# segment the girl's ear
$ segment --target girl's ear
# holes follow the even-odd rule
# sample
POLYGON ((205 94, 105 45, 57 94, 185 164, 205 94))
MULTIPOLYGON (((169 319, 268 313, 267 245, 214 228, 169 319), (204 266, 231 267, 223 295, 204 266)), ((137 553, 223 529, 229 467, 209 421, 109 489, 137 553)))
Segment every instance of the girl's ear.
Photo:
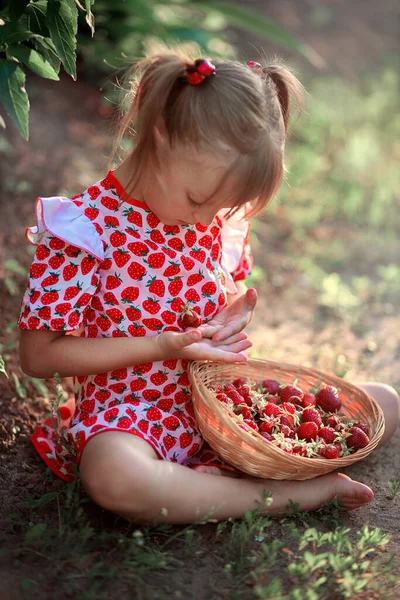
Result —
POLYGON ((162 148, 166 146, 168 142, 167 141, 167 133, 166 135, 165 125, 162 123, 158 123, 158 124, 154 126, 154 137, 156 144, 157 147, 162 148))

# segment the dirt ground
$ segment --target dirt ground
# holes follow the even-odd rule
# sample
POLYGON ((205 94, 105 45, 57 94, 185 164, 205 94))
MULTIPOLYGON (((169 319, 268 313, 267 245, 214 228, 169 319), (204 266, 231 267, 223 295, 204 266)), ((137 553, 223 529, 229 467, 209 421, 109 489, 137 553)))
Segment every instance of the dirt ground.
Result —
MULTIPOLYGON (((55 83, 31 77, 28 85, 31 101, 30 140, 27 145, 12 126, 4 132, 11 147, 1 155, 0 166, 1 217, 0 229, 0 341, 6 345, 8 380, 0 375, 0 548, 0 600, 12 600, 28 597, 15 584, 15 578, 37 576, 41 589, 34 589, 38 600, 64 598, 54 591, 52 576, 46 577, 46 571, 52 571, 52 562, 22 552, 27 523, 31 514, 25 504, 27 495, 37 498, 50 491, 59 489, 65 484, 45 474, 45 467, 30 445, 29 436, 47 412, 48 406, 31 384, 27 382, 27 399, 18 397, 12 373, 22 378, 17 359, 15 323, 19 312, 20 294, 10 295, 5 286, 4 260, 15 259, 27 269, 31 259, 31 250, 25 242, 24 233, 27 224, 33 223, 33 204, 37 195, 72 194, 84 189, 104 172, 109 146, 110 119, 101 115, 99 90, 81 80, 74 82, 66 77, 55 83)), ((350 366, 345 378, 352 381, 379 380, 400 388, 399 304, 366 315, 360 330, 349 325, 352 318, 340 320, 328 316, 316 318, 316 304, 311 290, 299 285, 296 295, 284 294, 297 276, 288 265, 283 245, 290 232, 286 222, 268 214, 263 217, 253 248, 256 264, 266 270, 266 280, 261 286, 260 302, 250 333, 254 344, 253 355, 316 367, 331 372, 339 356, 344 352, 350 366)), ((400 9, 396 1, 386 0, 378 5, 370 2, 276 0, 268 3, 259 1, 243 3, 260 9, 306 39, 327 63, 326 69, 348 76, 378 67, 383 54, 398 51, 398 41, 400 9), (337 48, 335 61, 331 60, 332 44, 337 48)), ((398 520, 400 494, 389 500, 387 483, 400 475, 400 430, 390 445, 376 451, 364 462, 345 470, 346 474, 369 485, 375 492, 375 499, 369 506, 344 517, 343 524, 358 530, 368 523, 393 535, 387 551, 398 554, 400 550, 400 534, 398 520)), ((194 581, 196 567, 206 580, 213 568, 205 561, 193 568, 190 592, 192 598, 215 597, 208 586, 194 581)), ((16 274, 15 279, 19 292, 23 289, 24 277, 16 274)), ((86 510, 96 522, 99 513, 93 505, 86 510)), ((249 54, 246 39, 242 38, 242 53, 249 54)))

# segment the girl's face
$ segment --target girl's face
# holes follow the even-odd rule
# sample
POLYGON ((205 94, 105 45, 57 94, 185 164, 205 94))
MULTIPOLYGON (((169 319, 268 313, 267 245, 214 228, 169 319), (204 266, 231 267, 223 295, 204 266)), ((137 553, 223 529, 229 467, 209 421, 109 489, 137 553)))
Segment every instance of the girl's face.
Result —
POLYGON ((164 224, 171 225, 193 224, 199 222, 204 225, 209 226, 221 208, 231 208, 230 202, 226 196, 226 186, 223 186, 224 194, 218 190, 225 174, 236 157, 236 152, 227 149, 222 151, 218 156, 191 148, 184 148, 180 147, 171 149, 169 145, 163 148, 159 155, 160 168, 156 176, 150 178, 144 183, 142 197, 148 206, 164 224))

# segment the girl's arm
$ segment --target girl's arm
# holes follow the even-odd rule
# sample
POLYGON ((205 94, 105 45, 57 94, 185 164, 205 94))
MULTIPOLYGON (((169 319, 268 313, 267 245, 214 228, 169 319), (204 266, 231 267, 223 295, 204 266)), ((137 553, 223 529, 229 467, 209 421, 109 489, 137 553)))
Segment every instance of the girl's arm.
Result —
POLYGON ((236 287, 238 291, 236 294, 228 294, 227 297, 227 306, 229 307, 237 299, 242 295, 246 293, 247 287, 245 283, 245 281, 241 280, 235 282, 236 287))

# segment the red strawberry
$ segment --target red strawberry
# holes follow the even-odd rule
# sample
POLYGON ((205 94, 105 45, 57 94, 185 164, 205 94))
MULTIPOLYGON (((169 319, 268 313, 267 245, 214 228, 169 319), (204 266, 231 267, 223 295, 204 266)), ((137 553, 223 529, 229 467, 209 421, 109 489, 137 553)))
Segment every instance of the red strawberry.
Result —
POLYGON ((181 276, 177 276, 173 278, 169 278, 170 284, 169 282, 168 289, 169 293, 173 296, 177 296, 181 291, 183 286, 182 278, 181 276))
POLYGON ((176 391, 177 385, 176 383, 170 383, 166 385, 163 390, 163 395, 167 396, 176 391))
POLYGON ((103 415, 105 421, 111 423, 114 421, 115 421, 119 414, 119 409, 114 407, 104 412, 103 415))
POLYGON ((61 318, 51 319, 50 324, 51 330, 55 330, 56 331, 60 330, 60 331, 65 329, 65 323, 63 318, 61 318))
POLYGON ((80 315, 79 311, 75 310, 69 315, 68 320, 68 325, 72 328, 76 328, 79 324, 80 319, 80 315))
POLYGON ((322 451, 322 456, 326 459, 335 459, 340 458, 341 450, 338 446, 331 444, 329 444, 324 447, 322 451))
POLYGON ((106 292, 104 295, 104 302, 109 305, 118 305, 119 302, 118 301, 115 295, 111 292, 106 292))
POLYGON ((340 429, 341 424, 339 418, 335 415, 328 415, 325 419, 325 425, 329 427, 331 427, 337 431, 340 429))
POLYGON ((131 381, 130 384, 130 388, 132 392, 139 391, 145 388, 147 384, 146 380, 142 377, 138 377, 138 378, 131 381))
POLYGON ((165 262, 166 258, 165 254, 162 252, 156 252, 158 253, 153 253, 148 256, 147 259, 147 264, 153 269, 161 269, 163 266, 165 262))
POLYGON ((129 275, 132 279, 141 281, 143 277, 146 273, 146 268, 145 270, 144 266, 137 262, 131 262, 131 263, 128 268, 128 273, 129 275))
POLYGON ((91 301, 92 297, 90 293, 83 293, 79 298, 76 304, 77 307, 87 306, 87 304, 91 301))
POLYGON ((59 298, 59 290, 53 290, 55 289, 47 290, 45 288, 44 292, 46 292, 42 295, 41 300, 44 305, 48 305, 53 303, 57 301, 59 298))
POLYGON ((140 431, 147 434, 149 426, 149 424, 147 420, 141 419, 137 424, 138 427, 140 431))
MULTIPOLYGON (((38 309, 38 315, 41 319, 45 320, 49 320, 51 316, 51 310, 49 306, 45 306, 47 307, 42 307, 38 309)), ((57 309, 57 308, 62 305, 57 305, 55 309, 56 310, 56 314, 67 314, 65 313, 60 313, 57 309)), ((71 305, 70 304, 69 307, 69 311, 71 307, 71 305)))
POLYGON ((92 200, 95 200, 100 195, 101 191, 98 186, 90 186, 87 191, 92 200))
POLYGON ((64 249, 64 253, 68 256, 72 258, 75 258, 80 254, 81 250, 75 246, 71 245, 69 245, 64 249))
POLYGON ((185 305, 185 302, 179 297, 175 298, 172 299, 167 302, 171 304, 171 310, 172 310, 177 313, 180 313, 183 309, 185 305))
POLYGON ((169 412, 173 405, 173 399, 171 398, 163 398, 159 400, 158 399, 156 406, 161 410, 165 412, 169 412))
POLYGON ((316 404, 316 399, 314 394, 309 392, 307 394, 306 392, 301 400, 301 405, 305 408, 309 406, 315 406, 316 404))
POLYGON ((74 263, 70 262, 67 266, 64 267, 63 272, 63 278, 65 281, 69 281, 76 276, 76 275, 78 271, 78 265, 74 263))
POLYGON ((134 322, 139 320, 141 317, 141 312, 139 308, 137 307, 128 307, 126 310, 126 315, 130 321, 134 322))
POLYGON ((196 259, 202 263, 204 263, 206 258, 206 254, 205 251, 197 247, 193 247, 189 254, 192 258, 196 259))
POLYGON ((294 417, 292 414, 288 413, 284 414, 283 413, 280 417, 280 421, 281 425, 284 425, 290 428, 291 429, 293 429, 294 425, 294 417))
POLYGON ((205 306, 204 311, 204 316, 207 317, 211 315, 211 313, 213 313, 215 309, 216 303, 210 300, 208 300, 205 306))
POLYGON ((40 296, 40 292, 34 288, 30 290, 29 295, 30 300, 30 304, 35 304, 39 298, 40 296))
POLYGON ((161 233, 159 230, 154 230, 152 231, 147 231, 146 234, 149 234, 152 241, 157 244, 162 244, 165 242, 165 238, 161 233))
POLYGON ((63 253, 62 252, 58 252, 55 256, 51 257, 49 261, 48 262, 49 266, 53 269, 58 269, 65 261, 65 257, 63 253))
POLYGON ((282 411, 287 412, 293 415, 294 414, 296 413, 296 406, 293 404, 289 402, 288 402, 280 404, 280 407, 282 411))
POLYGON ((189 287, 191 287, 202 281, 204 279, 204 275, 202 271, 200 269, 197 273, 190 275, 187 281, 188 288, 189 287))
POLYGON ((297 430, 297 434, 300 439, 305 439, 306 441, 310 441, 316 438, 318 433, 318 427, 316 423, 314 422, 304 422, 299 426, 297 430))
POLYGON ((128 248, 132 253, 133 254, 137 256, 147 256, 149 252, 149 249, 145 243, 141 242, 133 242, 128 244, 128 248))
POLYGON ((353 426, 347 431, 351 434, 346 439, 347 446, 355 450, 363 448, 367 446, 370 442, 367 434, 362 430, 357 427, 353 426))
POLYGON ((197 313, 193 311, 192 307, 190 306, 191 302, 187 302, 182 311, 178 319, 178 323, 182 329, 185 329, 191 327, 195 328, 201 326, 201 319, 197 313))
POLYGON ((173 235, 178 234, 180 233, 180 229, 178 225, 172 226, 174 225, 164 225, 163 228, 164 233, 165 233, 168 235, 173 235))
POLYGON ((173 238, 168 241, 168 246, 173 249, 179 252, 182 252, 185 247, 184 243, 178 238, 173 238))
POLYGON ((41 285, 43 288, 51 286, 57 284, 59 280, 59 273, 51 273, 49 276, 42 280, 41 285))
POLYGON ((185 256, 182 255, 181 260, 181 261, 183 265, 187 271, 191 271, 194 267, 195 266, 195 262, 192 258, 185 256))
POLYGON ((118 230, 115 230, 110 236, 110 242, 113 247, 119 247, 125 244, 127 237, 125 233, 118 230))
POLYGON ((195 289, 191 288, 185 293, 185 299, 196 303, 200 302, 201 298, 197 291, 195 289))
POLYGON ((136 323, 128 326, 128 331, 132 337, 143 337, 147 334, 145 328, 140 325, 136 323))
POLYGON ((119 418, 117 423, 117 427, 123 429, 129 429, 132 425, 132 421, 128 416, 124 416, 119 418))
POLYGON ((263 415, 270 416, 279 417, 282 413, 280 407, 274 404, 267 402, 266 406, 262 409, 262 411, 263 415))
POLYGON ((161 307, 160 308, 159 300, 154 299, 150 297, 147 297, 149 298, 145 301, 144 301, 142 305, 144 310, 149 313, 154 315, 158 313, 161 307))
POLYGON ((95 407, 95 400, 93 399, 87 399, 81 402, 80 408, 82 412, 91 413, 94 411, 95 407))
POLYGON ((187 403, 191 396, 189 391, 187 390, 182 390, 177 392, 174 396, 174 399, 177 405, 187 403))
POLYGON ((166 371, 158 370, 158 372, 154 373, 150 376, 150 380, 154 385, 159 386, 163 384, 167 379, 167 375, 166 371))
POLYGON ((46 271, 48 269, 47 264, 37 263, 32 263, 31 267, 30 268, 30 277, 34 279, 41 278, 46 271))
POLYGON ((163 361, 162 365, 168 368, 172 370, 176 368, 177 363, 177 359, 171 359, 163 361))
POLYGON ((175 437, 170 434, 168 434, 162 439, 165 449, 168 451, 172 449, 176 444, 177 441, 175 437))
POLYGON ((115 289, 119 287, 121 285, 122 281, 121 276, 120 278, 119 274, 115 273, 114 275, 108 275, 106 279, 106 289, 109 290, 115 289))
POLYGON ((97 416, 95 415, 93 415, 83 420, 82 423, 85 427, 91 427, 96 424, 97 420, 97 416))
POLYGON ((146 218, 148 224, 151 228, 155 228, 156 227, 160 224, 160 219, 154 214, 155 213, 149 212, 146 218))
POLYGON ((84 214, 91 220, 95 220, 99 213, 99 209, 97 209, 95 205, 91 204, 89 204, 89 207, 85 209, 84 214))
POLYGON ((163 432, 163 428, 160 424, 156 423, 157 424, 153 424, 150 429, 150 434, 154 436, 157 440, 159 440, 163 432))
POLYGON ((158 280, 156 276, 150 278, 150 279, 145 286, 149 288, 149 292, 158 296, 162 298, 165 294, 165 284, 163 280, 159 279, 158 280))
POLYGON ((197 230, 203 232, 207 231, 208 227, 209 226, 203 225, 199 222, 195 224, 196 231, 197 230))
POLYGON ((28 319, 28 328, 31 329, 37 329, 40 323, 40 319, 38 317, 34 316, 33 316, 28 319))
POLYGON ((261 422, 259 426, 259 431, 263 433, 267 433, 271 434, 276 426, 276 422, 272 419, 268 419, 266 420, 261 422))
POLYGON ((323 439, 329 444, 333 443, 334 442, 337 435, 337 433, 333 428, 329 427, 321 427, 318 433, 318 436, 323 439))
POLYGON ((107 196, 103 196, 101 200, 101 204, 106 208, 113 211, 117 211, 119 204, 119 200, 113 197, 107 196))
POLYGON ((93 381, 94 381, 95 384, 100 387, 106 387, 108 382, 108 375, 107 373, 103 373, 95 376, 93 381))
POLYGON ((213 239, 212 239, 211 235, 209 235, 207 234, 200 238, 198 244, 199 242, 199 246, 201 246, 209 250, 210 249, 211 249, 213 239))
POLYGON ((91 325, 93 324, 89 325, 87 329, 88 335, 88 337, 92 338, 96 338, 98 334, 98 326, 96 325, 91 325))
POLYGON ((138 298, 139 294, 139 288, 137 287, 129 286, 123 290, 121 294, 121 298, 123 303, 133 303, 138 298))
POLYGON ((49 246, 54 250, 60 250, 64 248, 65 246, 65 242, 58 238, 54 237, 50 239, 49 246))
POLYGON ((95 397, 100 403, 104 403, 105 402, 110 398, 111 394, 111 393, 109 390, 105 389, 100 389, 95 393, 95 397))
POLYGON ((165 277, 171 277, 178 274, 180 272, 180 268, 179 263, 174 263, 173 261, 169 261, 169 266, 164 270, 163 275, 165 277))
POLYGON ((123 382, 118 382, 120 383, 111 384, 109 387, 110 390, 115 393, 119 395, 123 394, 126 391, 127 387, 123 382))
MULTIPOLYGON (((49 256, 50 254, 50 250, 43 244, 41 244, 37 247, 36 252, 36 258, 40 261, 46 260, 49 256)), ((56 257, 60 254, 61 254, 62 257, 62 253, 58 253, 57 253, 56 257)), ((59 268, 57 267, 51 267, 54 268, 59 268)))
POLYGON ((104 314, 97 316, 96 322, 99 328, 104 332, 108 331, 110 328, 112 324, 109 318, 104 314))
POLYGON ((153 389, 147 389, 143 391, 143 398, 147 401, 151 402, 159 399, 161 393, 159 390, 153 389))
POLYGON ((121 269, 123 267, 128 263, 130 259, 130 255, 128 251, 119 248, 113 252, 113 255, 114 261, 117 266, 117 267, 121 269))
POLYGON ((111 216, 105 216, 104 220, 106 229, 114 229, 120 226, 119 220, 115 217, 111 216))
POLYGON ((129 208, 124 210, 123 215, 128 218, 127 219, 129 222, 141 228, 143 224, 142 219, 142 215, 131 207, 129 208))
POLYGON ((316 423, 317 426, 320 427, 322 423, 322 419, 320 414, 318 410, 316 408, 310 407, 303 410, 301 417, 303 423, 306 422, 312 422, 316 423))
POLYGON ((176 314, 170 311, 166 310, 161 313, 161 318, 164 322, 165 323, 170 325, 174 323, 176 320, 176 314))
POLYGON ((179 440, 180 447, 183 449, 191 445, 193 438, 193 432, 187 431, 186 432, 180 435, 179 440))
POLYGON ((367 435, 369 435, 369 428, 366 424, 358 422, 354 424, 354 427, 356 427, 362 430, 367 435))
POLYGON ((295 397, 302 398, 304 394, 303 393, 301 389, 296 386, 288 385, 287 385, 279 389, 279 394, 282 402, 290 402, 292 397, 295 397))
POLYGON ((185 234, 185 240, 186 244, 188 247, 192 247, 196 242, 197 240, 197 236, 194 230, 187 230, 185 234))
POLYGON ((150 407, 149 409, 145 409, 146 413, 146 416, 149 421, 158 421, 162 418, 162 414, 160 410, 158 408, 154 407, 150 407))
POLYGON ((338 390, 333 386, 327 386, 323 388, 317 393, 316 398, 317 403, 324 411, 329 412, 337 412, 341 407, 341 402, 338 390))
POLYGON ((116 308, 114 308, 106 310, 106 313, 113 322, 119 324, 124 320, 124 316, 120 310, 116 308))

